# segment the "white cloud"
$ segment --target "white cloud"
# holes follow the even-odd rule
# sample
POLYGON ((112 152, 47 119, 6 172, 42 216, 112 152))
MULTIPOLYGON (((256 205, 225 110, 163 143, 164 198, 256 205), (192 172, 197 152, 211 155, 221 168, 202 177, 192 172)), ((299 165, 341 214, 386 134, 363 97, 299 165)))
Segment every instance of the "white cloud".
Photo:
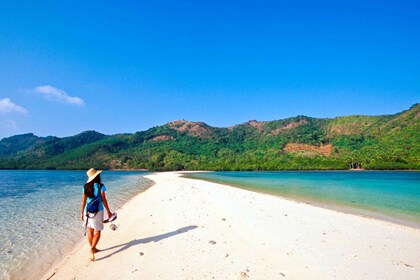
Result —
POLYGON ((27 113, 27 110, 24 108, 15 104, 8 98, 3 98, 5 99, 0 99, 0 113, 2 114, 11 113, 15 112, 25 114, 27 113))
POLYGON ((50 100, 58 101, 64 103, 81 106, 85 104, 85 102, 81 99, 82 98, 69 96, 66 92, 62 90, 49 85, 43 85, 45 86, 40 86, 36 87, 34 91, 42 95, 46 98, 50 100))

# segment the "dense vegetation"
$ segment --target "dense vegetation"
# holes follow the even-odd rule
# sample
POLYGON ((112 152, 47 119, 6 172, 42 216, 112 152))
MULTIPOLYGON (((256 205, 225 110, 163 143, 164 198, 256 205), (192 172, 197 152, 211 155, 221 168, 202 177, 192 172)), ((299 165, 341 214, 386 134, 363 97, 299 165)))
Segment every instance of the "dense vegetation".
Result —
POLYGON ((420 169, 420 104, 416 104, 406 111, 394 115, 380 116, 349 116, 330 119, 323 119, 300 116, 277 121, 263 122, 252 121, 229 128, 215 128, 199 122, 176 121, 133 134, 123 134, 108 136, 90 130, 71 137, 62 138, 52 137, 38 137, 32 134, 19 135, 2 139, 0 143, 0 168, 6 169, 86 169, 93 166, 102 169, 201 170, 276 170, 347 169, 351 166, 369 169, 420 169))

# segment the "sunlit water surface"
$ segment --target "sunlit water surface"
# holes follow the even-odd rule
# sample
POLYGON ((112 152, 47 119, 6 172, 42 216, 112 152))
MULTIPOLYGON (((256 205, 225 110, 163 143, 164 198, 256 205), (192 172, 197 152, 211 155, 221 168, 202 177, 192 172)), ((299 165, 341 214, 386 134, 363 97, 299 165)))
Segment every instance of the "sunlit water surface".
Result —
POLYGON ((192 173, 184 175, 191 178, 201 179, 230 185, 251 190, 268 193, 346 211, 351 211, 355 213, 389 220, 419 227, 420 223, 420 172, 416 171, 295 171, 286 171, 282 172, 214 172, 192 173))
MULTIPOLYGON (((38 171, 0 170, 0 279, 18 279, 29 273, 40 273, 51 265, 53 261, 58 259, 65 254, 83 237, 84 229, 79 215, 82 189, 86 179, 85 171, 38 171)), ((111 210, 115 211, 131 198, 151 185, 151 181, 142 177, 147 172, 129 171, 105 171, 101 175, 107 189, 106 193, 111 210)))

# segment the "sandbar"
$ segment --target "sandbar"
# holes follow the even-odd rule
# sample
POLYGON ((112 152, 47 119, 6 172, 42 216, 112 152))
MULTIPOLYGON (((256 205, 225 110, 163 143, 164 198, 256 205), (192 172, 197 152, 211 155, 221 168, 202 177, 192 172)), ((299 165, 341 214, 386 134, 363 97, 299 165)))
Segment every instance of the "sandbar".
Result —
POLYGON ((57 265, 49 269, 41 279, 274 279, 420 279, 420 229, 318 207, 300 202, 205 181, 185 178, 176 172, 163 172, 145 176, 156 183, 151 188, 133 198, 118 210, 117 230, 113 231, 107 226, 103 232, 95 262, 89 260, 87 240, 81 243, 57 265))

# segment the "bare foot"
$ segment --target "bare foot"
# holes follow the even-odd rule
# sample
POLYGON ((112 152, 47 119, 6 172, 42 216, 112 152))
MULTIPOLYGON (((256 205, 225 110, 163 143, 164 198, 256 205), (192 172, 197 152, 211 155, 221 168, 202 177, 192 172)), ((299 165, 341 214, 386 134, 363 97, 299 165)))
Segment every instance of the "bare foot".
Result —
POLYGON ((96 250, 92 248, 90 251, 90 261, 93 261, 91 262, 95 261, 95 257, 94 252, 95 254, 94 250, 96 250))

